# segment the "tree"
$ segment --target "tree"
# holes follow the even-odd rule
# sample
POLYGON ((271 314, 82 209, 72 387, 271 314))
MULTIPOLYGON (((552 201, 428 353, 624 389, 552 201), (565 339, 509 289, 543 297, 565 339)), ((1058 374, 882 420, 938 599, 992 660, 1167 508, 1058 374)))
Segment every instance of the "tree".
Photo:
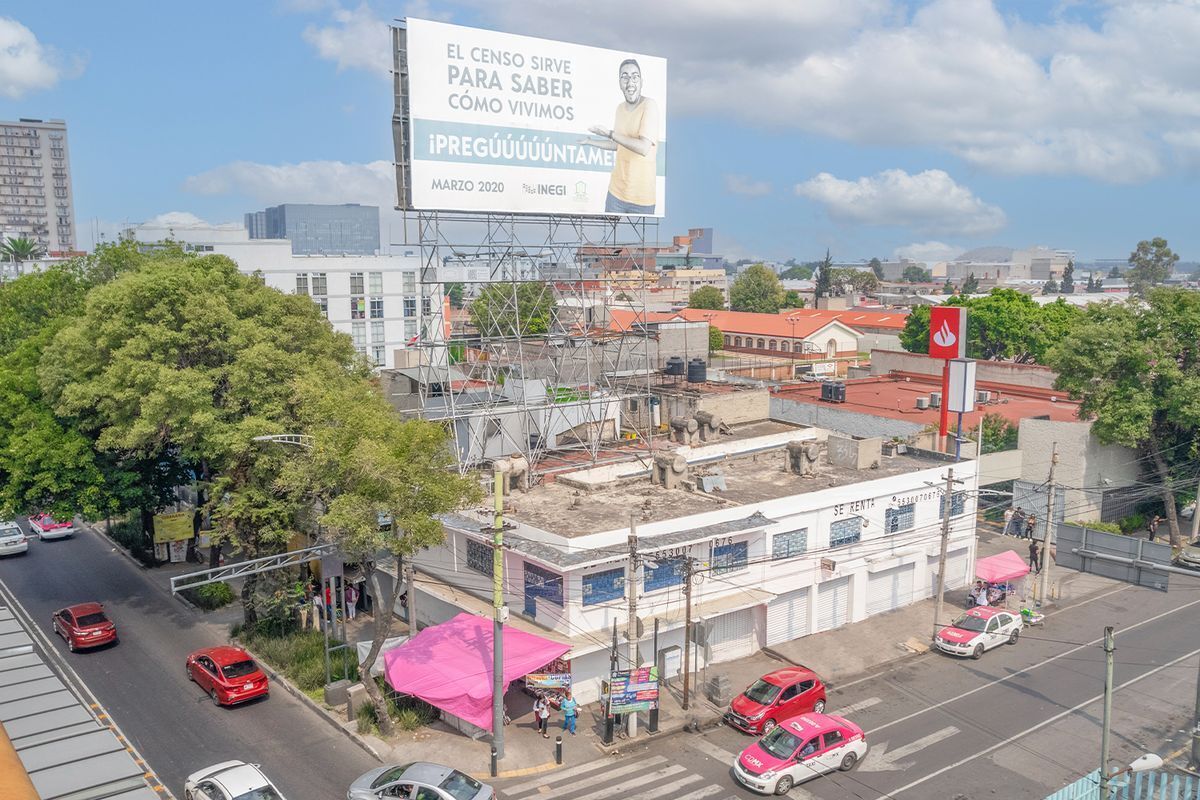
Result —
POLYGON ((942 293, 948 295, 955 293, 955 286, 951 280, 947 279, 942 288, 942 293))
POLYGON ((729 289, 731 310, 774 314, 779 311, 784 301, 784 291, 775 273, 759 263, 745 269, 736 279, 729 289))
POLYGON ((724 336, 722 331, 718 328, 710 324, 708 331, 708 348, 710 353, 721 351, 724 346, 724 336))
POLYGON ((806 280, 811 279, 814 271, 814 264, 810 263, 800 265, 791 265, 779 275, 782 280, 806 280))
POLYGON ((906 266, 902 274, 902 280, 909 283, 926 283, 932 280, 932 275, 931 271, 916 264, 911 264, 906 266))
POLYGON ((19 263, 35 260, 42 257, 46 251, 38 242, 22 237, 7 237, 0 245, 0 258, 5 261, 19 263))
POLYGON ((539 282, 515 283, 490 283, 482 288, 478 296, 470 303, 469 310, 472 322, 481 335, 489 337, 512 337, 545 334, 550 331, 556 304, 551 288, 547 284, 539 282))
POLYGON ((799 291, 795 290, 786 290, 782 308, 805 308, 805 301, 800 295, 799 291))
POLYGON ((1088 305, 1081 322, 1049 353, 1048 364, 1059 374, 1055 385, 1080 402, 1079 418, 1093 420, 1092 429, 1101 442, 1139 449, 1151 466, 1164 505, 1173 548, 1182 545, 1173 486, 1185 478, 1189 485, 1194 481, 1194 460, 1198 454, 1195 434, 1200 422, 1200 294, 1186 289, 1162 288, 1148 290, 1143 303, 1109 303, 1088 305))
POLYGON ((1122 274, 1118 266, 1114 265, 1111 269, 1107 277, 1113 279, 1120 278, 1122 274))
POLYGON ((465 284, 461 282, 452 282, 445 285, 445 291, 450 303, 451 307, 458 309, 463 308, 464 302, 463 295, 464 297, 465 284))
POLYGON ((964 281, 960 290, 964 294, 968 295, 977 293, 979 289, 979 282, 974 273, 972 271, 964 281))
POLYGON ((855 269, 848 269, 843 272, 844 282, 849 284, 855 291, 865 294, 871 294, 879 290, 880 284, 878 277, 872 272, 855 269))
POLYGON ((1049 295, 1059 293, 1059 285, 1052 277, 1043 284, 1042 291, 1042 295, 1049 295))
POLYGON ((725 306, 724 296, 720 289, 714 286, 702 286, 691 294, 689 298, 688 307, 694 309, 723 310, 725 306))
POLYGON ((1125 274, 1125 278, 1134 294, 1143 295, 1151 288, 1163 283, 1173 273, 1174 267, 1180 257, 1171 250, 1165 238, 1157 237, 1152 240, 1139 242, 1135 251, 1130 254, 1128 261, 1130 268, 1125 274))
POLYGON ((448 432, 441 425, 421 420, 401 420, 372 381, 314 369, 305 371, 293 385, 301 428, 312 437, 312 447, 304 458, 293 458, 281 474, 275 489, 299 504, 319 504, 326 509, 320 518, 323 532, 349 560, 359 562, 377 603, 371 647, 359 669, 383 734, 393 732, 385 700, 370 672, 391 630, 394 609, 404 585, 400 579, 385 581, 379 570, 380 557, 395 557, 397 565, 423 549, 443 542, 444 534, 440 516, 478 502, 480 495, 478 477, 458 475, 448 432))
POLYGON ((874 257, 869 260, 869 266, 874 275, 880 280, 882 281, 884 277, 884 272, 880 259, 874 257))
MULTIPOLYGON (((1017 449, 1019 428, 1000 413, 985 413, 981 421, 983 442, 982 453, 985 454, 1017 449)), ((970 438, 978 440, 978 432, 970 438)))
POLYGON ((830 297, 833 291, 834 268, 832 259, 828 248, 825 257, 817 268, 816 275, 816 283, 814 293, 815 300, 830 297))
POLYGON ((1061 293, 1066 294, 1072 294, 1074 291, 1074 282, 1073 278, 1074 270, 1074 262, 1071 258, 1064 269, 1060 286, 1061 293))
POLYGON ((1091 274, 1089 273, 1085 289, 1085 292, 1092 293, 1098 290, 1097 284, 1091 274))

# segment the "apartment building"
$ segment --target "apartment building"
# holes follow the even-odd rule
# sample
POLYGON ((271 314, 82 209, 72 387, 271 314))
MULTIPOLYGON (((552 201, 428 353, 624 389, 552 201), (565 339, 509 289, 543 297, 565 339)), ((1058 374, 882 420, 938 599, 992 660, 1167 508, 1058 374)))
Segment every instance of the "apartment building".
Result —
POLYGON ((5 237, 26 238, 35 241, 49 254, 70 252, 77 249, 74 210, 66 125, 63 120, 22 119, 13 122, 7 121, 0 122, 0 231, 5 237))

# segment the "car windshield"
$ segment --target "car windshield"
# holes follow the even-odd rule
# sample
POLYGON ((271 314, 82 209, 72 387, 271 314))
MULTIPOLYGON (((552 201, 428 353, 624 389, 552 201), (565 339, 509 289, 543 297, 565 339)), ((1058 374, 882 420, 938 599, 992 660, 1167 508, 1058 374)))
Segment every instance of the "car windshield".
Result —
POLYGON ((467 775, 453 769, 443 782, 438 786, 457 800, 470 800, 476 796, 483 785, 467 775))
POLYGON ((0 528, 0 538, 23 538, 24 535, 18 526, 4 526, 0 528))
POLYGON ((780 692, 781 687, 759 679, 750 687, 743 694, 751 700, 762 705, 768 705, 773 702, 780 692))
POLYGON ((77 624, 81 627, 91 626, 103 623, 108 621, 105 615, 99 611, 95 613, 81 615, 77 619, 77 624))
POLYGON ((383 772, 371 785, 371 789, 377 789, 385 785, 393 782, 399 780, 412 764, 399 765, 383 772))
POLYGON ((983 632, 985 631, 988 620, 967 614, 961 616, 953 623, 953 627, 972 632, 983 632))
POLYGON ((236 796, 233 800, 283 800, 280 794, 271 786, 264 786, 236 796))
POLYGON ((227 679, 231 679, 243 677, 251 674, 257 671, 255 663, 251 660, 246 660, 233 663, 222 667, 222 672, 227 679))
POLYGON ((770 754, 780 759, 790 758, 801 742, 800 738, 781 727, 777 727, 759 741, 759 745, 770 754))

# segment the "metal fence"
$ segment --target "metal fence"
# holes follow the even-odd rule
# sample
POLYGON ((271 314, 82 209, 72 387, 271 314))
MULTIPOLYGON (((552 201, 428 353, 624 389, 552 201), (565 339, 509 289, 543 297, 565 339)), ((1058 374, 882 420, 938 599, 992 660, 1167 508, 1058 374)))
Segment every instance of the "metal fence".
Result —
POLYGON ((1161 591, 1168 590, 1169 571, 1155 570, 1155 566, 1170 567, 1172 555, 1170 545, 1132 537, 1093 530, 1069 524, 1059 524, 1056 528, 1056 564, 1062 567, 1083 571, 1161 591), (1132 563, 1105 560, 1103 556, 1115 557, 1132 563))
MULTIPOLYGON (((1126 774, 1110 782, 1110 800, 1196 800, 1200 795, 1200 780, 1197 776, 1163 771, 1126 774)), ((1099 771, 1095 771, 1047 797, 1044 800, 1099 800, 1099 771)))

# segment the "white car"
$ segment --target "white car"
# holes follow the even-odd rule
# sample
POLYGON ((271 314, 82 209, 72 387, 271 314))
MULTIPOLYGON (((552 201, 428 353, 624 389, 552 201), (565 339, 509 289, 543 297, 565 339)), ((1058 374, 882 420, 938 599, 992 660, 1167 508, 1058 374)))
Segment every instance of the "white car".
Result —
POLYGON ((30 530, 37 535, 41 541, 71 537, 75 532, 73 521, 57 521, 48 514, 39 514, 29 517, 30 530))
POLYGON ((995 607, 977 606, 961 616, 951 625, 939 631, 935 638, 935 646, 943 652, 959 656, 968 656, 977 659, 987 650, 1002 644, 1016 644, 1023 626, 1020 615, 995 607))
POLYGON ((24 553, 28 552, 28 540, 24 533, 15 522, 0 521, 0 556, 24 553))
POLYGON ((259 769, 259 765, 246 763, 234 760, 217 764, 191 774, 185 782, 184 793, 185 800, 284 800, 283 796, 274 785, 259 769))

